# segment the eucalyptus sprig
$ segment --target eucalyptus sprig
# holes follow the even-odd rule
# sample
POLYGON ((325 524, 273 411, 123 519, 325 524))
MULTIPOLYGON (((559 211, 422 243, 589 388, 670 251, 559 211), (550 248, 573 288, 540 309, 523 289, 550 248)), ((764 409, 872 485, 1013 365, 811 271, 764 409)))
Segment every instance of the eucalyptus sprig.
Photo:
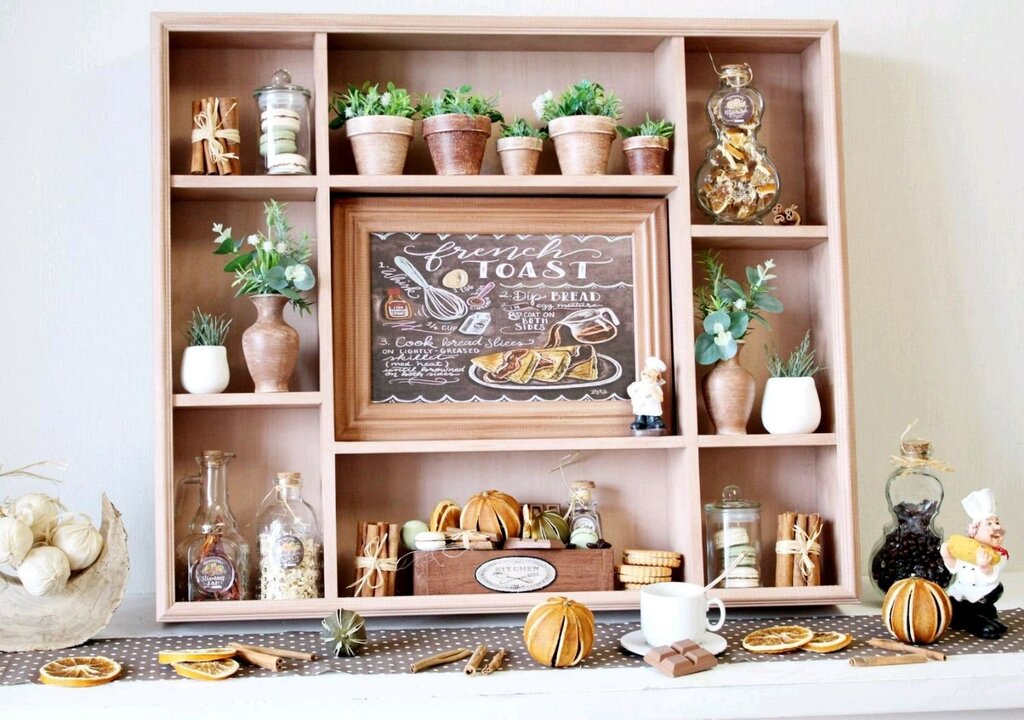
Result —
POLYGON ((702 322, 702 331, 695 341, 695 355, 698 363, 708 365, 720 360, 728 360, 736 355, 750 329, 750 321, 753 320, 767 328, 771 327, 762 313, 779 313, 783 311, 783 304, 772 294, 777 289, 768 283, 777 277, 769 272, 776 266, 771 258, 754 268, 746 267, 747 287, 726 276, 720 255, 705 250, 698 258, 705 270, 706 285, 695 290, 694 294, 697 317, 702 322))
POLYGON ((517 116, 511 123, 506 123, 502 125, 500 137, 532 137, 542 139, 548 139, 548 134, 545 128, 537 128, 525 120, 517 116))
POLYGON ((433 96, 425 94, 421 99, 415 110, 424 118, 447 114, 461 114, 487 117, 493 122, 503 122, 504 118, 501 112, 497 110, 497 98, 473 94, 471 86, 464 85, 455 90, 446 87, 440 94, 433 96))
POLYGON ((649 114, 645 114, 645 121, 639 125, 633 126, 626 126, 620 125, 616 128, 619 134, 624 138, 637 137, 641 136, 648 137, 661 137, 670 138, 674 135, 675 125, 664 119, 654 121, 650 118, 649 114))
POLYGON ((297 239, 291 236, 292 227, 287 217, 286 204, 271 200, 264 204, 267 232, 259 231, 244 237, 234 238, 230 227, 225 229, 221 223, 214 223, 212 229, 217 236, 214 241, 218 245, 213 254, 223 255, 232 254, 236 256, 224 266, 224 271, 235 274, 236 295, 279 294, 288 298, 294 308, 300 312, 309 312, 311 302, 301 294, 315 286, 315 277, 308 263, 312 255, 308 233, 302 232, 297 239))
POLYGON ((225 320, 223 315, 215 317, 202 311, 197 307, 193 311, 186 333, 189 346, 223 346, 231 324, 231 319, 225 320))
POLYGON ((329 129, 340 129, 347 120, 356 117, 380 115, 407 118, 413 118, 417 112, 407 89, 397 88, 390 80, 386 85, 386 90, 382 93, 378 90, 379 84, 371 84, 367 81, 360 88, 349 84, 346 92, 335 91, 330 103, 330 110, 336 115, 330 122, 329 129))
POLYGON ((533 101, 533 108, 539 120, 548 121, 559 117, 585 115, 605 116, 616 120, 622 115, 622 100, 610 92, 606 92, 602 85, 584 79, 578 83, 570 86, 556 99, 551 90, 541 94, 533 101))
POLYGON ((789 378, 802 377, 811 377, 818 373, 822 368, 815 364, 815 350, 810 347, 811 333, 809 329, 800 344, 793 351, 785 362, 782 361, 773 342, 765 345, 766 365, 772 377, 785 377, 789 378))

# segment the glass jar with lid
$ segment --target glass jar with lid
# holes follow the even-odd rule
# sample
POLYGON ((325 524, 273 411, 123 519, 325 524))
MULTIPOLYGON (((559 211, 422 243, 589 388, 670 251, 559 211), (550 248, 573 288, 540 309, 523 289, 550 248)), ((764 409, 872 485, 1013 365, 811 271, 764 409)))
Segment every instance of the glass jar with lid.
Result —
POLYGON ((761 503, 743 498, 739 487, 731 485, 724 488, 720 500, 705 504, 705 533, 707 581, 710 582, 724 574, 723 588, 748 588, 760 586, 761 522, 761 503))
POLYGON ((603 537, 597 500, 594 498, 595 482, 587 480, 571 482, 570 489, 569 507, 567 512, 570 535, 570 544, 579 547, 584 547, 598 543, 603 537))
POLYGON ((308 89, 292 83, 291 73, 284 69, 279 69, 273 75, 269 85, 256 89, 253 94, 258 106, 260 121, 259 154, 262 160, 259 167, 264 174, 309 174, 311 151, 310 113, 309 109, 311 94, 308 89))
POLYGON ((259 569, 259 600, 318 598, 322 596, 322 538, 316 514, 311 505, 303 499, 301 474, 294 472, 280 472, 277 476, 273 487, 265 499, 257 518, 259 569))

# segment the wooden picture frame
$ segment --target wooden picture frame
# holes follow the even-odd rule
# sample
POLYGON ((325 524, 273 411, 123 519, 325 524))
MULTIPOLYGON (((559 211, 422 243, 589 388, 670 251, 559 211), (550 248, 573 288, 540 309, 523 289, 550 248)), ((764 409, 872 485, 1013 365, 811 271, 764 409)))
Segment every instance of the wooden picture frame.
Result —
MULTIPOLYGON (((353 361, 335 364, 335 428, 338 441, 462 438, 591 437, 628 435, 632 414, 629 399, 517 401, 468 401, 392 402, 375 400, 373 354, 375 311, 371 298, 371 242, 387 240, 392 234, 433 234, 631 236, 633 367, 626 370, 637 374, 648 356, 660 357, 672 368, 669 310, 666 203, 659 199, 584 199, 395 197, 391 198, 338 198, 333 202, 332 261, 334 284, 334 335, 339 355, 353 361)), ((673 398, 670 372, 665 385, 665 418, 671 433, 673 398)))

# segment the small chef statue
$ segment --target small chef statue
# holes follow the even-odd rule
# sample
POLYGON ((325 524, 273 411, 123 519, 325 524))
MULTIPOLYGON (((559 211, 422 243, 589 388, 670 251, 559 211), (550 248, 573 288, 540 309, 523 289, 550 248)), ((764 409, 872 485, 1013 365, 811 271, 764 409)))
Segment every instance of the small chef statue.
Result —
POLYGON ((631 399, 633 412, 637 417, 630 427, 635 435, 663 435, 666 431, 666 427, 662 419, 663 392, 661 386, 666 383, 661 377, 667 370, 666 363, 655 357, 648 357, 639 379, 631 383, 627 388, 627 393, 631 399))
POLYGON ((995 603, 1003 593, 1003 587, 999 580, 999 576, 1008 559, 1008 552, 1002 547, 1005 533, 997 515, 995 497, 990 489, 983 489, 971 493, 961 501, 971 520, 966 537, 954 535, 940 547, 940 551, 946 567, 957 576, 947 591, 953 605, 952 628, 965 630, 980 638, 992 639, 1001 637, 1007 630, 1007 626, 999 621, 995 603))

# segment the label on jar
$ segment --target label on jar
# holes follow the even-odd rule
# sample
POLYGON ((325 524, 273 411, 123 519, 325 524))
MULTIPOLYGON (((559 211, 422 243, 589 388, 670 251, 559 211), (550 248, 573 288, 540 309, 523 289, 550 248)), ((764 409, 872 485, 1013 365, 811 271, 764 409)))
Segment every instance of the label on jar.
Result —
POLYGON ((719 114, 725 124, 731 126, 738 126, 748 123, 754 114, 754 107, 750 98, 744 93, 735 92, 728 94, 721 99, 719 106, 719 114))
POLYGON ((213 595, 222 593, 231 588, 235 579, 235 569, 232 563, 226 558, 214 555, 204 556, 193 568, 193 579, 196 587, 203 593, 213 595))
POLYGON ((301 540, 297 536, 291 535, 283 535, 274 542, 272 553, 275 563, 282 569, 293 569, 297 567, 302 563, 304 556, 304 546, 301 540))

